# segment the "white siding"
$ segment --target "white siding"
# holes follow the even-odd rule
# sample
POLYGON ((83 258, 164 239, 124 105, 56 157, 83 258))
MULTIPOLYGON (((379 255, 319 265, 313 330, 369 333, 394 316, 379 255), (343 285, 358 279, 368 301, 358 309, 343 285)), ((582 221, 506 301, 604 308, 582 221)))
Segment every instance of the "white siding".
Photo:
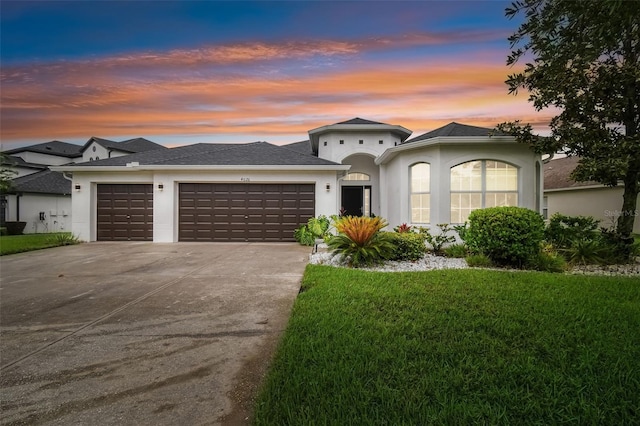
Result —
MULTIPOLYGON (((70 196, 43 194, 33 194, 29 193, 21 196, 19 201, 20 213, 19 221, 27 222, 23 233, 37 233, 52 232, 71 231, 72 215, 71 209, 72 201, 70 196), (40 219, 40 212, 44 213, 44 219, 40 219)), ((17 195, 7 195, 6 216, 6 221, 17 221, 17 195)))

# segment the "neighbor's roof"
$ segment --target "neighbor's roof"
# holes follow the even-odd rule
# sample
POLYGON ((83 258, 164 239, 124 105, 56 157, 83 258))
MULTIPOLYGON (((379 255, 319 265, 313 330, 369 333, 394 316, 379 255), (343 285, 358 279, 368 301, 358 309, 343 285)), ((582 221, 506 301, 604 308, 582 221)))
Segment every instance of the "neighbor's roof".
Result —
POLYGON ((466 137, 498 135, 504 136, 507 134, 495 131, 492 129, 468 125, 452 122, 444 126, 418 136, 404 142, 405 144, 437 137, 466 137))
POLYGON ((15 167, 20 167, 40 170, 45 169, 49 166, 46 165, 27 162, 21 157, 8 155, 2 157, 1 164, 2 166, 15 167))
POLYGON ((83 153, 91 143, 95 142, 104 147, 109 149, 132 153, 142 152, 160 149, 168 149, 164 146, 140 137, 119 142, 96 137, 91 137, 82 148, 83 153))
POLYGON ((65 178, 62 173, 50 170, 44 170, 32 174, 16 178, 12 180, 12 187, 10 190, 11 193, 17 192, 67 195, 71 193, 71 181, 65 178))
POLYGON ((69 171, 81 167, 116 166, 125 166, 130 163, 138 162, 140 166, 146 165, 169 166, 173 165, 196 166, 202 165, 211 166, 247 165, 251 166, 270 165, 339 165, 336 163, 294 150, 264 142, 256 142, 243 144, 210 144, 202 143, 161 150, 149 151, 90 162, 86 162, 69 166, 69 171))
POLYGON ((42 154, 54 155, 64 157, 73 158, 80 157, 81 155, 82 146, 66 142, 58 141, 51 141, 43 143, 4 151, 5 154, 10 155, 25 152, 44 153, 42 154))
POLYGON ((577 182, 571 178, 571 174, 578 164, 580 157, 572 156, 552 160, 545 164, 544 171, 544 190, 565 189, 575 188, 598 185, 603 186, 599 183, 594 181, 577 182))

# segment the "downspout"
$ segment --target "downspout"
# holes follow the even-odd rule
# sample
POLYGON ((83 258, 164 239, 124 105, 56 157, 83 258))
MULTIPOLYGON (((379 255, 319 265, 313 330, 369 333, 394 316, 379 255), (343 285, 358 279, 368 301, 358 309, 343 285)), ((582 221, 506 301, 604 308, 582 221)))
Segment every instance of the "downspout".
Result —
POLYGON ((23 194, 21 193, 16 193, 16 222, 19 222, 20 220, 20 196, 21 198, 23 194))

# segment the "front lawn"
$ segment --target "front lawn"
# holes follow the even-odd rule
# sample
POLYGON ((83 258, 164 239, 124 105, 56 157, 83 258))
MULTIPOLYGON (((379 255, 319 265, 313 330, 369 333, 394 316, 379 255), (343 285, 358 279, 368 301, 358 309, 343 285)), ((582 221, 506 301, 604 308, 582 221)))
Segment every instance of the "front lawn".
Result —
POLYGON ((295 304, 292 316, 255 408, 255 425, 304 424, 366 425, 455 424, 632 424, 640 417, 640 282, 637 278, 577 276, 540 273, 479 270, 446 270, 411 273, 382 273, 309 265, 303 280, 303 290, 295 304))
POLYGON ((74 244, 78 242, 71 233, 66 233, 51 233, 31 234, 4 236, 0 236, 0 255, 5 255, 41 249, 55 247, 65 245, 74 244))

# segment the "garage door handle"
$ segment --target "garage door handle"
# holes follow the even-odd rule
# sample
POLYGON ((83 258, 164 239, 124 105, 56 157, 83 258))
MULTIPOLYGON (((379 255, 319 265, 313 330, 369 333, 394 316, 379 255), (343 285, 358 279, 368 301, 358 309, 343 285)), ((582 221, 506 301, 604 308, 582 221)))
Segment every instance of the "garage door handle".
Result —
POLYGON ((130 219, 132 217, 129 215, 127 215, 127 219, 130 219))
POLYGON ((245 215, 244 218, 247 219, 250 217, 247 215, 245 215))

